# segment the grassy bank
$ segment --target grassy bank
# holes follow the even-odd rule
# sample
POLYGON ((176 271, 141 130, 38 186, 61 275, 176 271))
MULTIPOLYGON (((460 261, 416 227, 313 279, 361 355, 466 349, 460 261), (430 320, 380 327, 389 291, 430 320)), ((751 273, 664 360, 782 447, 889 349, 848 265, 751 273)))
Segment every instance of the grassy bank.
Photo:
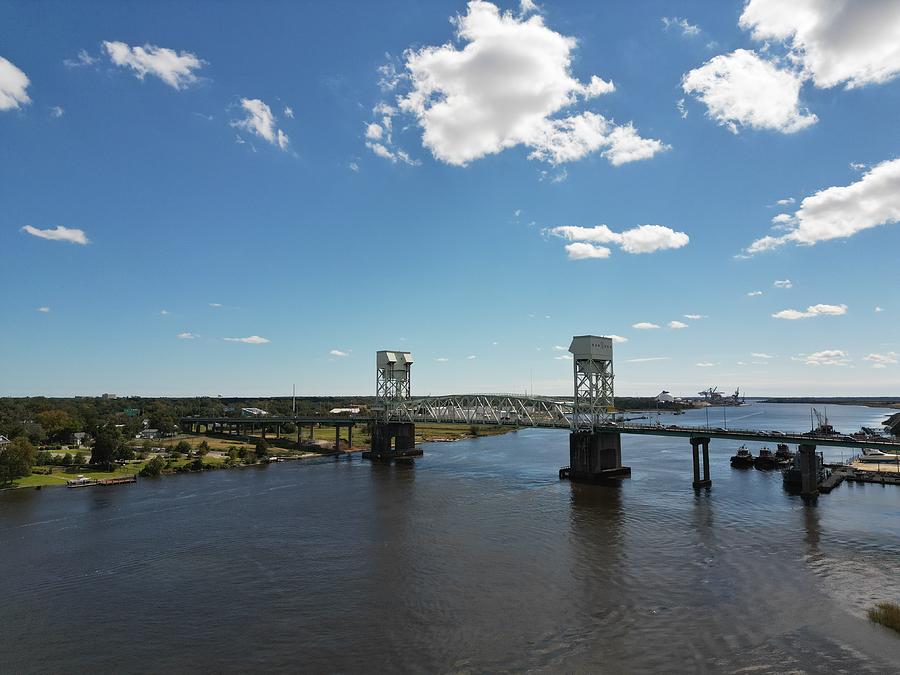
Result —
POLYGON ((892 629, 900 634, 900 605, 892 602, 883 602, 877 604, 875 607, 868 610, 868 616, 871 621, 878 623, 892 629))

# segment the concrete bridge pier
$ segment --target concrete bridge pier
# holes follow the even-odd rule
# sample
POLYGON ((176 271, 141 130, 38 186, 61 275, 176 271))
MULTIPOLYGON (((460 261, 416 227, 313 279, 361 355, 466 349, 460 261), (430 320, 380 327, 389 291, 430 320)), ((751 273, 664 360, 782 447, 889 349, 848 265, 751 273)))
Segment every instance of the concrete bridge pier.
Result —
POLYGON ((422 456, 423 451, 415 445, 415 424, 410 422, 392 422, 376 421, 371 424, 371 450, 362 453, 362 458, 377 461, 387 461, 422 456))
POLYGON ((801 496, 808 498, 816 498, 818 495, 818 460, 815 445, 807 444, 798 445, 801 477, 801 496))
POLYGON ((632 469, 621 465, 621 434, 612 432, 577 431, 570 434, 570 466, 560 469, 559 475, 561 479, 568 479, 574 482, 601 483, 630 477, 632 469))
POLYGON ((705 437, 691 437, 690 442, 692 447, 693 463, 693 487, 697 489, 711 486, 709 462, 709 445, 710 439, 705 437), (702 476, 701 478, 700 449, 702 446, 702 476))

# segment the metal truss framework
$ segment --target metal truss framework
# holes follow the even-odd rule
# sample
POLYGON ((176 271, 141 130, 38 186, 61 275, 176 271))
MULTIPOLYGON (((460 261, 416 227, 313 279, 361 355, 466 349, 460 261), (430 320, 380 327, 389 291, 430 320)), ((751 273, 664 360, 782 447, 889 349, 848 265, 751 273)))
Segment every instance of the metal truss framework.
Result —
POLYGON ((388 421, 450 423, 555 428, 571 428, 572 404, 547 398, 522 397, 508 394, 465 394, 402 400, 395 400, 387 411, 388 421))
POLYGON ((376 392, 377 408, 384 411, 386 417, 390 420, 390 412, 401 402, 410 398, 411 380, 408 367, 404 370, 395 372, 395 366, 392 362, 382 366, 377 367, 376 384, 376 392))
POLYGON ((576 358, 574 362, 574 400, 572 420, 572 429, 589 431, 613 421, 614 410, 614 383, 613 365, 611 360, 580 359, 576 358))

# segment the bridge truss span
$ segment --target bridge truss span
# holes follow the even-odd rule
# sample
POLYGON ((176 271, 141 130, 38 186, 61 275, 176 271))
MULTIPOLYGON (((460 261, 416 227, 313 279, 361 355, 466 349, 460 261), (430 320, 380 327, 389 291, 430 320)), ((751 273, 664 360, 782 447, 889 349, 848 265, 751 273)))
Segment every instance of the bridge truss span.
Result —
POLYGON ((571 429, 572 404, 542 397, 525 397, 508 394, 463 394, 411 399, 395 402, 387 412, 389 421, 421 423, 443 423, 512 426, 571 429))

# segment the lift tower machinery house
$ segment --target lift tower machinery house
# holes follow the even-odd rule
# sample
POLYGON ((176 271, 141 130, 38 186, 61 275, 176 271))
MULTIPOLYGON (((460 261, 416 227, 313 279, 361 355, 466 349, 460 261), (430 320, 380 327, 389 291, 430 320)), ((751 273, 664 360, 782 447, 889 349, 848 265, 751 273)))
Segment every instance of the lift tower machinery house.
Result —
POLYGON ((421 455, 422 451, 415 446, 415 425, 411 422, 390 421, 390 415, 399 403, 409 399, 411 395, 411 370, 413 358, 410 352, 382 350, 376 353, 376 415, 371 425, 371 451, 362 453, 364 458, 384 461, 421 455))

